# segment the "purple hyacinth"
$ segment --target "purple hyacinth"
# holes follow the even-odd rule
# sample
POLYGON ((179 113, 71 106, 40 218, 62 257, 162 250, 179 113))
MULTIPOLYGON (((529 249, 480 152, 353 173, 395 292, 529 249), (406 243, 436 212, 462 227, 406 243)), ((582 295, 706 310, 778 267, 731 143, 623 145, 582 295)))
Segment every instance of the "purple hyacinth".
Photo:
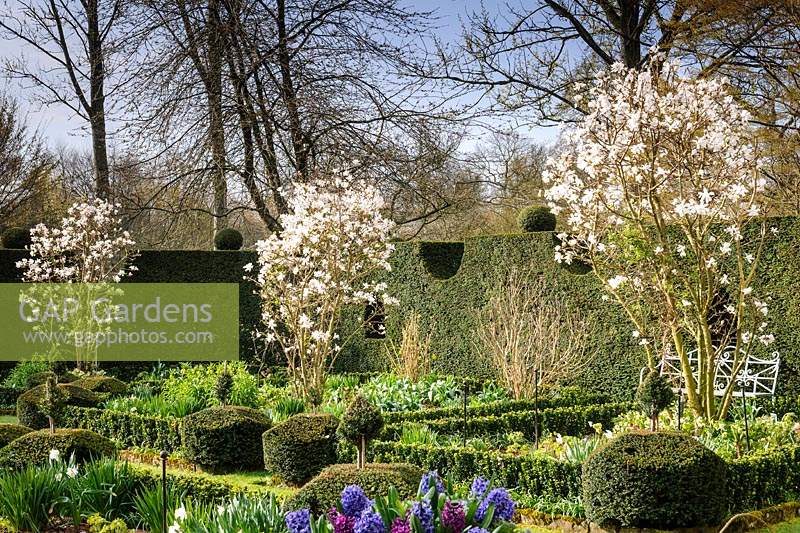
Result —
POLYGON ((285 522, 288 528, 291 533, 311 533, 310 514, 309 509, 301 509, 299 510, 287 513, 285 517, 285 522))
POLYGON ((489 481, 482 477, 476 477, 473 482, 471 488, 469 496, 472 499, 479 499, 483 498, 486 493, 489 486, 489 481))
POLYGON ((490 504, 494 503, 494 513, 492 523, 499 521, 510 521, 513 517, 515 507, 515 503, 506 489, 502 488, 497 488, 490 491, 478 508, 475 515, 477 521, 482 521, 490 504))
POLYGON ((443 482, 437 471, 433 470, 426 473, 422 476, 419 488, 419 494, 423 495, 427 494, 431 487, 435 485, 437 493, 444 493, 445 490, 443 482))
POLYGON ((483 528, 477 527, 471 527, 464 533, 489 533, 489 531, 483 528))
POLYGON ((430 505, 427 501, 423 500, 412 504, 411 513, 419 519, 423 533, 433 533, 434 527, 434 522, 433 511, 430 505))
POLYGON ((401 517, 397 517, 393 520, 390 533, 411 533, 411 526, 408 520, 401 517))
POLYGON ((459 502, 447 501, 444 506, 441 513, 441 522, 444 527, 455 533, 461 533, 466 526, 465 509, 459 502))
POLYGON ((351 517, 339 512, 337 509, 333 508, 328 511, 328 518, 334 529, 334 533, 353 533, 355 524, 355 518, 351 517))
POLYGON ((385 526, 381 517, 379 514, 373 511, 365 511, 355 522, 354 533, 385 533, 385 526))
POLYGON ((361 487, 357 485, 349 485, 342 491, 341 498, 341 504, 344 514, 350 517, 358 517, 366 510, 371 507, 373 502, 368 498, 361 487))

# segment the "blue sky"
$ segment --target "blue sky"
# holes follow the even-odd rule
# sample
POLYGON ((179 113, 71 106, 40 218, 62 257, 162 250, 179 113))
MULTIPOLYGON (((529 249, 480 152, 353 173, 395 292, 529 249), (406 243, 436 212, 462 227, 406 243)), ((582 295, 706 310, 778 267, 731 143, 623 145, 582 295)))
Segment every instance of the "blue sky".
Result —
MULTIPOLYGON (((37 128, 52 148, 62 146, 89 150, 90 140, 81 120, 64 106, 56 104, 45 107, 30 98, 32 90, 28 87, 22 87, 16 80, 0 80, 0 85, 8 93, 16 97, 32 128, 37 128)), ((461 23, 471 11, 480 10, 482 5, 491 12, 502 9, 503 2, 488 0, 482 3, 478 0, 407 0, 407 5, 420 10, 434 10, 438 16, 436 34, 444 42, 453 42, 460 39, 461 23)), ((553 141, 557 133, 556 128, 536 128, 532 130, 526 128, 518 132, 540 142, 549 143, 553 141)), ((4 41, 0 53, 3 58, 18 57, 23 53, 28 57, 34 57, 29 48, 22 49, 20 43, 4 41)), ((464 143, 464 149, 469 150, 479 143, 481 132, 475 130, 472 136, 464 143)), ((109 129, 113 131, 113 123, 109 129)))

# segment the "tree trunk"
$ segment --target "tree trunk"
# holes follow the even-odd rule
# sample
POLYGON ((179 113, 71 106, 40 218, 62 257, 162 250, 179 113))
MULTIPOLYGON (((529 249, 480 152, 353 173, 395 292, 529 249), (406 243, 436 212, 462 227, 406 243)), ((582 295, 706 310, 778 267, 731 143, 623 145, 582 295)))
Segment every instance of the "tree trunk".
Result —
POLYGON ((208 0, 208 68, 207 95, 209 119, 209 139, 212 156, 212 167, 214 231, 216 232, 227 227, 227 195, 225 138, 222 103, 222 82, 223 42, 219 0, 208 0))
POLYGON ((358 469, 363 469, 365 465, 366 459, 366 439, 364 435, 360 435, 360 442, 358 454, 358 466, 357 464, 358 469))
POLYGON ((100 28, 97 0, 91 0, 86 2, 88 54, 90 65, 90 103, 88 112, 92 139, 93 160, 95 177, 95 193, 98 198, 109 199, 111 195, 107 149, 104 84, 105 74, 103 52, 103 39, 100 28))

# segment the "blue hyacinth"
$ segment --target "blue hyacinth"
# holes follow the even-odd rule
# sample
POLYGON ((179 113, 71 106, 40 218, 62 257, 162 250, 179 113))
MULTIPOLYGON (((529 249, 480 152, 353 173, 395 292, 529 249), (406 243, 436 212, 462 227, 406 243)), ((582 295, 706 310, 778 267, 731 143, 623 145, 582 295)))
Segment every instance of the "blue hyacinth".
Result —
POLYGON ((478 521, 482 521, 490 504, 494 503, 494 513, 492 523, 499 521, 510 521, 513 517, 515 507, 515 503, 506 489, 502 488, 497 488, 490 491, 486 497, 481 503, 476 511, 475 516, 478 521))
POLYGON ((486 493, 489 486, 489 481, 484 478, 479 476, 475 478, 472 484, 469 496, 472 499, 480 499, 484 497, 486 493))
POLYGON ((445 490, 443 482, 437 471, 435 470, 423 474, 419 488, 419 494, 423 495, 427 494, 431 487, 435 485, 437 493, 444 493, 445 490))
POLYGON ((354 533, 385 533, 385 526, 381 517, 379 514, 373 511, 365 511, 356 521, 354 529, 354 533))
POLYGON ((343 513, 350 517, 359 517, 363 512, 371 507, 373 503, 366 495, 361 487, 357 485, 349 485, 342 491, 341 498, 341 504, 343 513))
POLYGON ((423 500, 423 501, 413 503, 411 510, 411 514, 415 516, 419 519, 423 533, 432 533, 434 529, 434 522, 433 511, 430 505, 427 501, 423 500))
POLYGON ((290 533, 311 533, 310 514, 309 508, 299 510, 287 513, 285 517, 285 522, 290 533))

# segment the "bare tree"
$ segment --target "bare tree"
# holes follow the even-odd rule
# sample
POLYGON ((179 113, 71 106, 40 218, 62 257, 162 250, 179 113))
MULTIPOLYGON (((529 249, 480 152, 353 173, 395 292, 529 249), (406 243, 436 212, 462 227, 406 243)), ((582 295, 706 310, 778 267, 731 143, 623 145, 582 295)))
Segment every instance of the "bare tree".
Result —
POLYGON ((99 197, 106 198, 111 197, 107 141, 107 97, 116 87, 109 91, 107 85, 119 44, 116 26, 122 17, 124 4, 123 0, 16 0, 12 6, 7 6, 0 16, 0 28, 5 34, 5 38, 18 40, 41 57, 43 64, 32 64, 23 57, 6 61, 5 70, 11 76, 40 89, 39 97, 46 105, 61 104, 86 121, 91 132, 94 173, 94 193, 99 197))
POLYGON ((52 164, 52 160, 36 132, 30 132, 21 115, 16 100, 0 93, 0 227, 15 224, 25 225, 34 221, 41 210, 39 204, 43 203, 52 164))
POLYGON ((495 289, 484 309, 477 313, 478 325, 476 329, 476 348, 489 354, 498 377, 511 392, 515 399, 532 397, 537 377, 541 386, 557 385, 577 376, 590 363, 590 356, 586 352, 587 342, 591 334, 589 324, 578 312, 553 296, 551 290, 543 280, 534 278, 529 274, 511 270, 503 283, 495 289))

